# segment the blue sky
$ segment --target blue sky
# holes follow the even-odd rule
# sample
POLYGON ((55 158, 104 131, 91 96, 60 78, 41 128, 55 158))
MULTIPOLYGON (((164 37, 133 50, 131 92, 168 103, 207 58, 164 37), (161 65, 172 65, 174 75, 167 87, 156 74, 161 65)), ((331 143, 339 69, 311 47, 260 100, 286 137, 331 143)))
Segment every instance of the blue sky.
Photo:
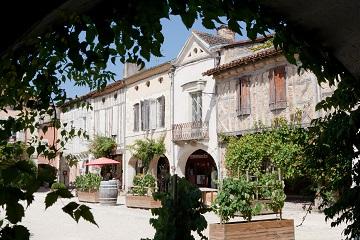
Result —
MULTIPOLYGON (((160 58, 151 58, 150 62, 146 64, 146 68, 148 68, 176 58, 176 57, 189 36, 192 29, 210 33, 215 34, 215 30, 211 30, 207 29, 202 26, 201 21, 196 21, 191 29, 188 30, 181 21, 180 17, 172 17, 170 20, 166 19, 161 20, 163 27, 162 32, 164 36, 164 42, 162 48, 162 53, 164 56, 160 58)), ((89 87, 81 87, 73 86, 73 82, 67 82, 64 87, 69 97, 81 96, 89 92, 89 87)), ((123 67, 121 63, 115 66, 110 63, 108 69, 116 74, 115 80, 119 80, 122 79, 123 67)), ((237 40, 247 38, 236 35, 237 40)))

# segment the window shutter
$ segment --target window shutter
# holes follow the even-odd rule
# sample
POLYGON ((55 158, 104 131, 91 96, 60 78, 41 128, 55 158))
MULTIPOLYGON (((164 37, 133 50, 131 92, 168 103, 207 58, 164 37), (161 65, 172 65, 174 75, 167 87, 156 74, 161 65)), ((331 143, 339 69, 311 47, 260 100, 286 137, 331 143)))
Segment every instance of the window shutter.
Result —
POLYGON ((276 107, 277 109, 286 108, 286 87, 285 70, 285 66, 281 66, 274 69, 274 78, 276 94, 276 107))
POLYGON ((249 77, 242 77, 240 83, 240 90, 241 94, 240 101, 240 111, 241 115, 246 115, 250 114, 250 109, 251 111, 250 104, 250 81, 249 77))
POLYGON ((269 104, 270 110, 276 109, 275 108, 276 99, 275 86, 275 81, 273 75, 274 77, 273 70, 270 70, 269 73, 269 104))
POLYGON ((150 122, 149 123, 150 113, 150 105, 149 100, 145 100, 144 103, 145 112, 144 113, 144 130, 149 130, 149 126, 150 122))
POLYGON ((141 130, 145 130, 145 106, 144 101, 141 101, 140 104, 141 114, 140 118, 141 116, 141 130))
POLYGON ((149 116, 150 126, 149 124, 150 129, 156 129, 157 118, 156 103, 157 101, 155 99, 151 99, 150 101, 149 116))
POLYGON ((165 98, 166 97, 162 96, 157 99, 157 126, 160 127, 164 127, 165 125, 165 98))
POLYGON ((241 79, 239 79, 236 84, 236 111, 238 115, 241 113, 241 79))
POLYGON ((139 103, 135 104, 133 108, 134 112, 134 125, 133 130, 135 131, 139 131, 139 104, 137 104, 139 103))
POLYGON ((119 116, 118 107, 117 105, 112 107, 112 124, 111 135, 117 135, 118 131, 118 124, 117 124, 119 120, 119 116))

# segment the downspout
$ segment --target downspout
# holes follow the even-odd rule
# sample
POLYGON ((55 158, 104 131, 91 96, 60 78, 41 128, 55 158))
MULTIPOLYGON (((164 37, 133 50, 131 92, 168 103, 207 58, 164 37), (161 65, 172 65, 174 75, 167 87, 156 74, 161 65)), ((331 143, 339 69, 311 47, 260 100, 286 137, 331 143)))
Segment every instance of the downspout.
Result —
POLYGON ((122 165, 122 189, 125 190, 126 182, 126 178, 125 176, 127 172, 126 169, 126 111, 126 99, 127 99, 126 95, 127 91, 127 87, 125 85, 124 90, 124 105, 122 110, 123 112, 123 119, 121 119, 123 122, 123 148, 122 165))
POLYGON ((173 167, 172 171, 174 175, 176 173, 176 169, 175 150, 175 144, 173 140, 173 134, 174 116, 174 111, 175 113, 174 106, 174 81, 175 67, 176 66, 172 65, 169 72, 170 76, 171 86, 171 98, 170 102, 171 112, 171 124, 170 129, 171 133, 172 151, 172 157, 173 167))
MULTIPOLYGON (((218 124, 219 126, 218 117, 218 95, 217 82, 213 75, 213 77, 215 82, 215 103, 216 103, 215 107, 215 111, 216 117, 215 115, 216 127, 217 151, 219 163, 218 178, 218 179, 221 183, 222 179, 222 169, 221 154, 219 141, 218 136, 218 124)), ((220 50, 215 53, 217 53, 217 57, 216 55, 214 65, 216 67, 220 65, 221 58, 221 54, 220 50)), ((218 188, 220 187, 219 185, 218 188)))

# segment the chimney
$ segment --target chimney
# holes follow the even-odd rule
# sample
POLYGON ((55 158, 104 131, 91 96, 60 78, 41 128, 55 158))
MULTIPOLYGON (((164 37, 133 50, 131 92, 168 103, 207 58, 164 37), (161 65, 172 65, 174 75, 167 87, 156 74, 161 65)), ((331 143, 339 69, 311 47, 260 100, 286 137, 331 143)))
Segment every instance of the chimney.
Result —
POLYGON ((216 29, 217 31, 217 35, 221 37, 225 38, 231 41, 235 41, 235 32, 233 32, 233 31, 229 29, 227 25, 222 25, 216 29))
POLYGON ((123 78, 126 78, 140 71, 140 66, 139 66, 135 63, 125 62, 123 72, 123 78))

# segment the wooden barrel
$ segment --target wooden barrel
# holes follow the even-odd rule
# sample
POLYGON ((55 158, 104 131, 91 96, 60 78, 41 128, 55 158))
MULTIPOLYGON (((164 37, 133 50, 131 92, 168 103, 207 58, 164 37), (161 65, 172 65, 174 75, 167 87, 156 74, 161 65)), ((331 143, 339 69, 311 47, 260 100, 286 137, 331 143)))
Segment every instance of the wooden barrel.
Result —
POLYGON ((100 204, 105 205, 116 205, 117 201, 118 191, 117 180, 111 180, 107 181, 101 181, 99 191, 99 200, 100 204))

